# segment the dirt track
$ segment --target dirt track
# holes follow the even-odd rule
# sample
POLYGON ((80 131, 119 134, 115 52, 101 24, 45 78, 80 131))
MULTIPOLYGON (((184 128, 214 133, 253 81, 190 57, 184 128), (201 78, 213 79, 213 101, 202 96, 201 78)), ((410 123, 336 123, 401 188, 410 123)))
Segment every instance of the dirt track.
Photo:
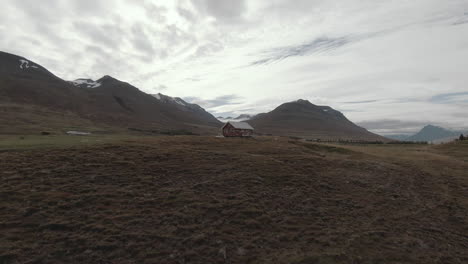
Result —
POLYGON ((144 141, 80 148, 0 152, 0 263, 375 263, 468 263, 468 163, 462 161, 445 164, 445 153, 437 152, 433 161, 412 162, 407 159, 388 159, 352 150, 287 140, 247 140, 194 137, 168 137, 144 141))

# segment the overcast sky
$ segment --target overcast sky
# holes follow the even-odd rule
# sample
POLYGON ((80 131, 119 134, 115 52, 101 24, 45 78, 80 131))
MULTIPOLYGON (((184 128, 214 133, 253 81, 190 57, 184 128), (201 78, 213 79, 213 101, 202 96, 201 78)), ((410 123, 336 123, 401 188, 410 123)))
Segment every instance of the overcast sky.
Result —
POLYGON ((271 110, 282 103, 302 98, 320 105, 328 105, 343 112, 349 119, 375 132, 384 133, 414 132, 429 122, 451 128, 468 128, 468 0, 241 0, 37 0, 0 0, 0 50, 23 56, 44 66, 60 77, 69 80, 84 77, 95 79, 108 75, 129 82, 147 93, 162 93, 199 104, 217 116, 230 116, 245 113, 253 114, 271 110))

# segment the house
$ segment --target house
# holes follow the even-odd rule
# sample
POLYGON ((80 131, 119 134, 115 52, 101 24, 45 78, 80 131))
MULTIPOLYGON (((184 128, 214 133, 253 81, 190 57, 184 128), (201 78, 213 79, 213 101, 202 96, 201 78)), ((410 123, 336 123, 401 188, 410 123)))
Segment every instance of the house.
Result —
POLYGON ((222 130, 223 136, 228 137, 251 137, 253 134, 254 128, 251 126, 246 122, 234 122, 230 121, 225 124, 222 128, 222 130))

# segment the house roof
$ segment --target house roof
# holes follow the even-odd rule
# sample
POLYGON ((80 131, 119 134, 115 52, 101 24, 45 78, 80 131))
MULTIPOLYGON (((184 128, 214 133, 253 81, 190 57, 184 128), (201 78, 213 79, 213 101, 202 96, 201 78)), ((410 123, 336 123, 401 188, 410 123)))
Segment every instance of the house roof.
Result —
POLYGON ((253 130, 255 129, 246 122, 236 122, 230 121, 225 125, 230 124, 235 128, 238 129, 244 129, 253 130))

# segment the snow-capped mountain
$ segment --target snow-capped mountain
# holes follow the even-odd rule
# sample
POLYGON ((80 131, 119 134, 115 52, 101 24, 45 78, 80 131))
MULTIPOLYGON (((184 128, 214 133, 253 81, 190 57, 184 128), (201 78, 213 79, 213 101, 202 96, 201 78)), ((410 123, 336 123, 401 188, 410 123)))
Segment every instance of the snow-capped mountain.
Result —
POLYGON ((160 93, 156 94, 152 94, 152 96, 165 105, 172 107, 174 107, 184 112, 196 115, 213 124, 218 124, 219 126, 219 121, 213 116, 200 106, 196 104, 192 104, 185 101, 182 98, 178 97, 172 97, 160 93))
POLYGON ((0 76, 11 76, 13 75, 24 78, 47 79, 51 78, 58 79, 57 77, 43 67, 36 63, 23 57, 18 56, 4 52, 0 52, 0 76))
POLYGON ((172 97, 160 93, 151 95, 162 102, 169 103, 174 103, 180 105, 184 107, 195 106, 199 107, 198 105, 190 104, 185 101, 179 97, 172 97))
POLYGON ((197 105, 190 104, 181 99, 162 95, 153 96, 145 93, 128 83, 109 76, 105 76, 95 81, 83 78, 72 81, 66 81, 54 75, 43 67, 25 58, 0 51, 0 101, 9 103, 0 106, 0 111, 4 113, 0 119, 0 123, 8 124, 8 131, 12 133, 25 132, 25 126, 34 133, 41 129, 59 130, 71 127, 78 129, 82 127, 92 127, 96 129, 125 131, 129 128, 146 131, 169 131, 174 130, 191 131, 197 133, 205 133, 209 131, 217 131, 221 123, 213 116, 197 105))

